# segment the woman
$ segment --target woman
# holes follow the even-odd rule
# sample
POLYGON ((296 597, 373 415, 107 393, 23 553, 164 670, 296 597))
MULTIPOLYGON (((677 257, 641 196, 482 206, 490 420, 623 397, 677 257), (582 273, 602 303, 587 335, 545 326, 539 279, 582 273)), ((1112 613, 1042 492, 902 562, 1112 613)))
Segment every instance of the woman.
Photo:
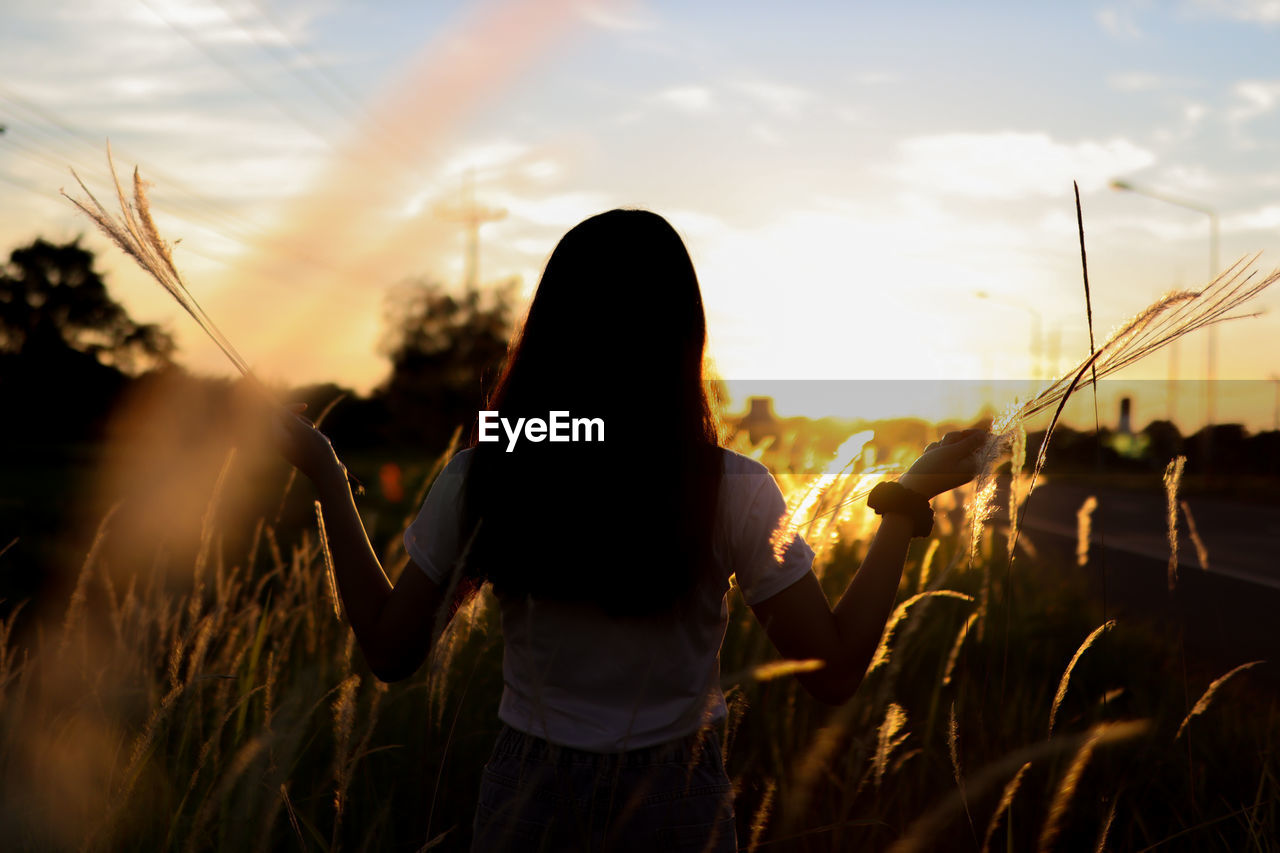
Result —
POLYGON ((318 488, 341 596, 364 655, 375 676, 388 681, 408 677, 422 664, 460 591, 490 580, 502 609, 504 686, 499 712, 504 725, 485 771, 476 814, 473 849, 735 850, 731 789, 712 724, 725 715, 717 657, 728 619, 725 598, 731 574, 782 657, 825 661, 823 668, 797 676, 805 688, 824 702, 842 703, 855 692, 879 639, 898 587, 909 539, 932 523, 927 499, 969 481, 982 432, 954 432, 929 448, 895 486, 878 487, 873 504, 884 517, 859 571, 833 611, 811 570, 812 552, 801 538, 773 541, 785 507, 779 488, 762 465, 719 447, 704 384, 705 319, 694 269, 682 241, 664 218, 639 210, 615 210, 587 219, 565 235, 550 258, 508 362, 473 430, 472 447, 456 455, 438 478, 404 540, 411 563, 392 587, 367 541, 342 467, 326 438, 302 419, 282 419, 282 449, 318 488))

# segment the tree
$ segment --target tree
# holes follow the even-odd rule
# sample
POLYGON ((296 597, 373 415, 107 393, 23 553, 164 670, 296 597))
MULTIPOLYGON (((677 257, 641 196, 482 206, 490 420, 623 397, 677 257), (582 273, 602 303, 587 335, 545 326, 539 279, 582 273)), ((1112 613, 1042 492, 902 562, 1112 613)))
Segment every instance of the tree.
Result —
POLYGON ((394 288, 387 297, 385 316, 387 330, 380 349, 391 359, 391 375, 375 394, 385 400, 391 420, 390 433, 394 441, 434 450, 442 447, 457 426, 468 427, 484 400, 484 394, 503 364, 513 327, 513 311, 517 279, 483 292, 472 287, 456 297, 439 284, 417 279, 394 288))
POLYGON ((94 268, 94 254, 79 245, 79 238, 61 245, 37 238, 31 245, 13 250, 0 272, 0 353, 20 358, 26 365, 37 359, 63 361, 70 351, 92 355, 97 361, 131 373, 141 359, 166 364, 174 351, 173 339, 157 325, 136 323, 121 305, 109 296, 104 279, 94 268))
POLYGON ((133 371, 141 358, 167 365, 174 348, 171 337, 155 325, 138 323, 109 295, 103 277, 94 269, 94 256, 76 240, 62 245, 40 239, 11 253, 8 261, 0 265, 0 399, 5 400, 8 416, 0 420, 0 438, 53 444, 99 436, 109 413, 130 380, 124 371, 133 371))

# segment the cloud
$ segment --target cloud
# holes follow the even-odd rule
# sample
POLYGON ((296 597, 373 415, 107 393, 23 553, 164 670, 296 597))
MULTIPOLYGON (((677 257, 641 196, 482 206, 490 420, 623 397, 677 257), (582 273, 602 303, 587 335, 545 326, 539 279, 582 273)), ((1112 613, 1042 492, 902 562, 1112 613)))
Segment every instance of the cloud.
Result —
POLYGON ((1171 188, 1179 193, 1187 192, 1192 193, 1214 193, 1220 189, 1220 182, 1200 165, 1172 165, 1163 169, 1155 180, 1159 185, 1171 188))
POLYGON ((735 90, 780 116, 789 118, 797 116, 806 106, 814 102, 818 97, 812 92, 798 87, 766 81, 740 81, 731 85, 735 90))
POLYGON ((596 192, 576 191, 540 196, 536 198, 496 191, 488 194, 489 200, 507 210, 512 218, 541 226, 553 226, 563 231, 590 216, 609 209, 614 206, 606 195, 596 192))
POLYGON ((584 0, 579 9, 581 15, 588 23, 605 30, 628 32, 641 32, 658 28, 658 21, 652 14, 648 14, 638 3, 624 0, 584 0))
POLYGON ((879 85, 896 83, 900 82, 904 79, 902 74, 896 72, 880 70, 858 72, 852 76, 852 80, 855 84, 864 85, 879 85))
POLYGON ((757 122, 752 124, 749 129, 752 138, 767 146, 774 147, 781 147, 784 143, 784 138, 772 126, 762 123, 757 122))
POLYGON ((1202 12, 1241 21, 1257 22, 1269 25, 1280 23, 1280 0, 1193 0, 1193 5, 1202 12))
POLYGON ((508 139, 497 139, 468 146, 455 154, 446 161, 440 171, 444 174, 460 174, 469 171, 487 171, 507 167, 526 155, 529 150, 528 146, 508 139))
POLYGON ((162 32, 166 38, 179 39, 181 44, 189 49, 187 42, 176 34, 183 33, 199 38, 199 42, 232 45, 285 45, 303 38, 313 17, 305 11, 295 9, 287 23, 275 16, 267 17, 255 2, 215 0, 148 0, 144 4, 123 0, 91 0, 53 10, 54 17, 68 24, 82 25, 87 22, 99 27, 121 27, 162 32))
POLYGON ((1095 19, 1104 32, 1113 37, 1131 39, 1141 38, 1143 34, 1138 27, 1132 9, 1109 7, 1098 10, 1095 14, 1095 19))
POLYGON ((1228 231, 1239 230, 1249 230, 1272 231, 1280 228, 1280 205, 1268 205, 1257 210, 1233 215, 1225 218, 1223 222, 1223 229, 1228 231))
POLYGON ((690 114, 704 114, 711 109, 713 97, 711 90, 704 86, 691 86, 672 87, 662 91, 653 96, 655 100, 680 111, 690 114))
POLYGON ((1280 80, 1244 80, 1236 83, 1231 90, 1237 101, 1237 105, 1229 112, 1228 117, 1235 122, 1248 121, 1272 111, 1280 101, 1280 80))
POLYGON ((1167 87, 1175 81, 1171 78, 1151 72, 1135 71, 1115 73, 1107 77, 1108 86, 1116 90, 1126 92, 1138 92, 1151 91, 1167 87))
POLYGON ((1155 162, 1155 154, 1122 138, 1100 142, 1088 140, 1071 144, 1057 142, 1044 133, 1001 132, 990 134, 956 133, 911 138, 900 144, 900 161, 895 170, 899 178, 919 189, 974 198, 1006 200, 1025 197, 1058 195, 1075 179, 1085 191, 1101 188, 1113 177, 1146 167, 1155 162))

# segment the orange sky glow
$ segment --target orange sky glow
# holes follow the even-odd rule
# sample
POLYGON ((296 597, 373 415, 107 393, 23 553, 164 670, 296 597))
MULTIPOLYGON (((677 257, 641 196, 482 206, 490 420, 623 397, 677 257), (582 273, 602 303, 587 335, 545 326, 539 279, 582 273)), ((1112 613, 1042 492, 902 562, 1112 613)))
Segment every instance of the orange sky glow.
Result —
MULTIPOLYGON (((355 20, 275 1, 270 21, 246 6, 167 0, 150 12, 113 0, 79 23, 33 11, 19 22, 81 57, 64 69, 21 79, 0 61, 0 104, 13 109, 0 143, 0 175, 15 201, 0 214, 0 235, 13 247, 36 235, 65 239, 89 229, 55 194, 70 181, 33 157, 74 167, 100 190, 108 134, 123 168, 137 164, 154 185, 153 209, 195 296, 264 379, 284 385, 330 380, 368 391, 389 368, 378 348, 387 288, 413 276, 458 283, 463 271, 462 230, 434 213, 473 179, 478 200, 508 213, 481 231, 480 281, 518 279, 527 298, 557 237, 578 220, 612 206, 648 207, 666 215, 687 240, 703 285, 713 362, 740 406, 757 382, 772 387, 780 414, 964 418, 986 402, 1002 406, 1001 390, 1059 373, 1084 357, 1088 347, 1071 181, 1081 184, 1098 338, 1166 291, 1207 280, 1207 220, 1195 212, 1108 188, 1118 176, 1181 198, 1212 199, 1222 219, 1220 265, 1262 249, 1261 270, 1280 264, 1272 127, 1280 117, 1280 82, 1227 41, 1273 35, 1272 22, 1239 14, 1221 22, 1223 44, 1205 40, 1196 63, 1176 51, 1191 24, 1157 10, 1003 12, 922 31, 885 12, 815 9, 809 15, 574 0, 448 3, 430 12, 401 8, 355 20), (805 380, 942 380, 955 384, 942 398, 813 396, 805 380), (1073 38, 1098 53, 1098 68, 1076 82, 1050 81, 1031 55, 1065 50, 1073 38), (316 98, 318 69, 344 85, 347 112, 327 130, 316 98), (1021 47, 969 66, 948 65, 949 49, 968 55, 985 39, 1021 47), (75 52, 93 25, 131 45, 134 52, 75 52), (930 58, 894 66, 908 36, 936 49, 930 58)), ((1267 429, 1273 418, 1271 377, 1280 373, 1278 292, 1256 305, 1264 316, 1223 326, 1218 341, 1219 378, 1253 380, 1241 401, 1223 393, 1222 414, 1267 429)), ((225 373, 230 367, 159 289, 93 235, 113 290, 140 319, 164 322, 178 336, 181 362, 198 371, 225 373)), ((1208 341, 1194 337, 1124 374, 1142 384, 1141 411, 1195 423, 1204 411, 1189 392, 1167 401, 1165 380, 1204 378, 1208 341)))

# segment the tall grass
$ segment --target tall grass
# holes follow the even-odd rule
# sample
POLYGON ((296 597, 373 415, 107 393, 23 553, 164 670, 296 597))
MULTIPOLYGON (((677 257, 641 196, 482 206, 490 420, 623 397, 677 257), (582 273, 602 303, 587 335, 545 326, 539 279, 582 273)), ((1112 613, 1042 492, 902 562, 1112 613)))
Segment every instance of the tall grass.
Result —
MULTIPOLYGON (((345 624, 334 619, 322 540, 306 525, 290 533, 265 520, 252 523, 246 553, 229 553, 220 543, 236 540, 215 512, 220 486, 212 482, 202 541, 185 584, 148 564, 114 565, 107 556, 113 517, 104 519, 64 614, 21 639, 12 635, 13 615, 0 629, 0 834, 13 849, 414 849, 465 850, 479 774, 496 731, 501 675, 497 611, 486 591, 461 608, 424 667, 409 681, 383 686, 365 670, 345 624)), ((777 661, 765 636, 735 592, 721 662, 731 713, 721 724, 742 844, 759 850, 936 849, 1093 849, 1102 835, 1111 849, 1137 849, 1170 839, 1231 849, 1273 850, 1280 824, 1276 801, 1278 708, 1274 693, 1244 665, 1227 673, 1192 673, 1208 687, 1191 714, 1184 713, 1179 663, 1164 637, 1120 620, 1111 628, 1107 655, 1085 655, 1099 613, 1072 577, 1073 554, 1060 567, 1037 560, 1008 575, 990 570, 1009 556, 990 536, 971 565, 967 529, 957 526, 912 549, 896 610, 862 690, 849 704, 833 710, 808 699, 790 676, 815 664, 777 661), (1003 620, 1005 601, 1017 597, 1009 638, 974 631, 980 591, 988 583, 990 614, 1003 620), (996 680, 1007 666, 1010 686, 1001 698, 996 680), (1178 735, 1195 727, 1194 747, 1178 735)), ((866 546, 864 521, 853 511, 826 532, 818 571, 833 596, 846 585, 866 546)), ((297 494, 298 516, 307 517, 310 502, 297 494)))
MULTIPOLYGON (((977 484, 968 495, 969 525, 953 527, 942 516, 934 537, 911 554, 894 614, 859 695, 837 710, 810 701, 789 676, 814 664, 775 661, 769 642, 735 592, 721 662, 730 713, 722 724, 728 768, 736 784, 739 836, 753 849, 816 850, 1136 849, 1176 842, 1234 850, 1274 850, 1280 829, 1277 701, 1243 664, 1222 675, 1197 673, 1209 686, 1184 716, 1182 661, 1163 635, 1104 618, 1066 566, 1025 560, 1013 571, 1021 511, 1045 459, 1052 423, 1024 481, 1025 422, 1041 412, 1059 413, 1070 394, 1199 328, 1222 322, 1278 278, 1253 274, 1244 258, 1199 291, 1172 293, 1137 314, 1096 348, 1081 364, 996 420, 977 484), (1001 549, 990 532, 997 463, 1009 450, 1014 457, 1010 526, 1001 549), (1107 630, 1108 655, 1083 654, 1107 630), (1001 635, 983 629, 993 617, 1006 627, 1001 635)), ((502 682, 497 611, 486 590, 459 610, 417 676, 388 688, 367 673, 337 612, 323 529, 282 531, 279 518, 257 521, 244 553, 227 553, 215 511, 230 459, 211 492, 195 562, 181 584, 149 562, 112 565, 101 545, 112 536, 110 514, 103 520, 62 618, 23 638, 14 637, 15 612, 0 628, 0 838, 17 849, 465 849, 479 771, 497 728, 495 709, 502 682)), ((816 573, 832 597, 848 585, 875 522, 858 500, 885 470, 857 468, 862 435, 818 479, 778 474, 788 494, 789 522, 778 543, 801 531, 819 554, 816 573)), ((81 184, 87 199, 72 201, 170 293, 248 378, 248 366, 190 295, 150 217, 145 185, 135 170, 130 199, 111 168, 120 215, 111 213, 81 184)), ((1169 546, 1176 548, 1176 477, 1169 492, 1169 546)), ((1081 511, 1079 561, 1087 560, 1089 513, 1081 511)))

